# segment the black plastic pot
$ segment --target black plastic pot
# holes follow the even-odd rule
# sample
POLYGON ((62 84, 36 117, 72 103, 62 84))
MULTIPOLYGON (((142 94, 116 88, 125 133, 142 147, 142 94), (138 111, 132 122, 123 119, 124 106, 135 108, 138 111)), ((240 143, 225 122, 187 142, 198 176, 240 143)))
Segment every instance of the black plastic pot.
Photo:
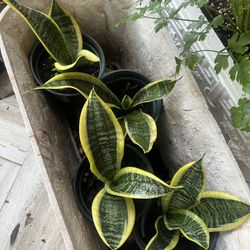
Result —
MULTIPOLYGON (((90 171, 89 167, 89 163, 86 157, 84 157, 81 162, 75 175, 72 182, 72 186, 75 198, 79 209, 84 216, 90 221, 92 221, 91 209, 91 205, 93 200, 95 196, 98 192, 104 186, 102 182, 97 179, 90 171)), ((133 146, 126 144, 124 157, 122 163, 122 167, 131 166, 137 167, 145 170, 149 172, 154 173, 150 163, 144 155, 138 149, 133 146)), ((142 215, 147 209, 147 208, 151 206, 151 200, 134 200, 136 208, 136 218, 139 219, 142 215)))
MULTIPOLYGON (((157 219, 161 212, 160 204, 156 200, 152 205, 143 215, 137 223, 136 222, 136 227, 134 231, 134 237, 137 243, 139 250, 144 250, 146 246, 149 241, 155 234, 155 226, 154 224, 156 219, 157 219)), ((190 241, 181 235, 179 241, 177 245, 174 249, 177 250, 202 250, 204 249, 193 242, 190 241)), ((210 233, 210 245, 209 250, 213 250, 215 249, 219 233, 210 233)))
POLYGON ((0 54, 0 74, 5 68, 5 67, 1 53, 0 54))
MULTIPOLYGON (((53 70, 54 66, 54 62, 55 62, 44 48, 40 42, 37 42, 33 48, 31 52, 29 64, 33 76, 38 86, 43 84, 52 77, 54 76, 53 70)), ((105 59, 103 51, 99 44, 95 40, 89 36, 83 33, 83 49, 87 49, 95 54, 100 58, 100 63, 89 66, 84 66, 83 68, 77 69, 78 72, 82 72, 91 74, 98 78, 102 78, 105 68, 105 59)), ((55 95, 58 99, 62 101, 69 102, 70 97, 80 96, 79 92, 72 90, 63 90, 59 91, 55 90, 46 90, 55 95)))
MULTIPOLYGON (((102 79, 102 80, 117 96, 120 100, 122 100, 125 94, 132 98, 140 89, 152 81, 145 76, 135 71, 130 70, 126 69, 119 69, 121 70, 116 70, 109 73, 105 75, 102 79)), ((150 103, 147 103, 139 106, 139 108, 150 115, 157 121, 159 117, 161 110, 162 102, 161 100, 157 100, 150 103)))

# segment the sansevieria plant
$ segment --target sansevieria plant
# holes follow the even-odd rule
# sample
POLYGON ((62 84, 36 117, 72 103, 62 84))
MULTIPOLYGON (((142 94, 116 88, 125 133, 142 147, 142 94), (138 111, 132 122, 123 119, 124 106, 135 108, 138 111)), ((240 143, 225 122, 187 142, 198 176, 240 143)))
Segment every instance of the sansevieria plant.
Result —
POLYGON ((188 239, 194 242, 203 248, 208 250, 210 237, 209 232, 220 232, 232 230, 236 228, 245 221, 250 218, 250 205, 234 196, 223 192, 219 192, 205 191, 205 173, 202 164, 202 158, 201 160, 189 163, 178 170, 174 176, 170 184, 172 186, 181 186, 182 188, 166 196, 162 197, 162 206, 163 214, 155 221, 156 234, 147 245, 146 250, 169 250, 174 249, 177 244, 181 234, 188 239))
POLYGON ((20 4, 14 0, 2 0, 7 4, 15 11, 25 20, 41 43, 50 55, 55 61, 55 66, 58 71, 66 71, 78 66, 92 63, 97 62, 100 60, 95 54, 87 50, 82 49, 83 45, 82 36, 81 32, 76 20, 71 14, 61 7, 59 5, 55 0, 52 0, 52 4, 48 15, 41 12, 37 10, 24 6, 20 4))
POLYGON ((169 79, 159 80, 148 84, 142 88, 132 97, 125 95, 123 99, 119 100, 113 92, 100 80, 90 75, 83 73, 71 72, 60 74, 52 78, 43 85, 36 88, 37 89, 48 89, 59 90, 69 88, 78 90, 86 99, 93 87, 103 101, 113 108, 123 111, 124 115, 117 117, 124 131, 124 135, 128 135, 132 142, 140 146, 145 153, 150 151, 157 137, 157 130, 155 122, 153 118, 147 114, 141 111, 141 104, 142 104, 162 99, 171 93, 171 91, 174 87, 177 81, 176 79, 169 79))
POLYGON ((85 153, 89 161, 91 171, 98 179, 104 183, 104 186, 95 197, 92 204, 92 215, 95 227, 100 237, 107 246, 112 249, 118 249, 126 240, 129 236, 133 228, 135 221, 135 208, 133 199, 150 199, 164 196, 168 193, 170 193, 179 188, 177 186, 173 188, 152 174, 133 166, 128 166, 121 169, 121 163, 124 152, 124 137, 122 129, 114 114, 108 105, 92 90, 89 95, 88 99, 85 103, 81 113, 79 126, 80 140, 85 153))

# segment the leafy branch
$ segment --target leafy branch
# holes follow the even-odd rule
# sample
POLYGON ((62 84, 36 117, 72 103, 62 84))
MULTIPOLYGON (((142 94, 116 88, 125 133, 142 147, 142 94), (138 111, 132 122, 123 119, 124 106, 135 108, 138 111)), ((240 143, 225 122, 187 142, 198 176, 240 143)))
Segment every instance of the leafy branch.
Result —
MULTIPOLYGON (((142 18, 152 19, 155 24, 155 32, 159 31, 163 28, 169 25, 170 22, 188 22, 187 31, 183 39, 184 46, 179 56, 175 58, 176 62, 176 74, 179 74, 182 63, 192 70, 195 70, 196 66, 199 62, 199 52, 209 51, 207 52, 217 53, 214 62, 215 64, 214 69, 217 74, 229 67, 229 58, 233 60, 234 64, 229 71, 230 78, 237 81, 242 85, 243 89, 246 93, 250 93, 250 1, 238 0, 229 0, 229 4, 235 17, 233 18, 227 14, 221 14, 211 6, 208 4, 208 0, 184 0, 175 10, 171 9, 170 5, 173 0, 152 0, 146 3, 144 0, 136 1, 136 5, 131 5, 127 8, 135 7, 135 12, 132 14, 123 18, 120 23, 131 21, 135 21, 142 18), (221 50, 217 51, 212 49, 204 50, 194 50, 193 45, 198 42, 204 41, 212 28, 221 28, 233 34, 227 41, 227 45, 221 50), (210 13, 211 19, 209 21, 202 15, 195 19, 190 19, 180 18, 179 13, 189 6, 195 6, 204 9, 210 13)), ((242 126, 235 126, 243 130, 242 127, 250 127, 250 123, 249 119, 245 119, 249 124, 242 126)), ((240 107, 234 110, 233 120, 236 116, 235 113, 243 109, 240 107)), ((234 124, 238 124, 239 119, 237 122, 233 121, 234 124)))

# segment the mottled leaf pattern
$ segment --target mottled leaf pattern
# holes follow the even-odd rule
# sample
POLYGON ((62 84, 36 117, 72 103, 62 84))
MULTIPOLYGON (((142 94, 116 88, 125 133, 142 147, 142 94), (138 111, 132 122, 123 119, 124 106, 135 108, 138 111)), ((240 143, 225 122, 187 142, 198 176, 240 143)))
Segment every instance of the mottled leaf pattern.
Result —
POLYGON ((199 201, 201 194, 205 188, 205 174, 202 165, 202 159, 196 162, 192 162, 184 166, 177 171, 172 180, 170 186, 180 186, 184 187, 178 190, 173 193, 163 198, 163 207, 165 211, 169 209, 184 209, 188 208, 192 206, 199 201))
POLYGON ((94 224, 99 235, 104 242, 109 248, 113 249, 117 249, 126 241, 130 234, 133 228, 135 220, 135 208, 132 199, 124 198, 111 195, 107 193, 102 189, 96 196, 92 204, 92 213, 94 224))
POLYGON ((50 15, 52 19, 56 22, 60 29, 64 37, 67 47, 74 61, 77 57, 78 53, 82 48, 82 37, 80 29, 76 21, 72 15, 67 11, 61 7, 59 5, 55 0, 52 0, 52 4, 49 15, 50 15))
POLYGON ((94 90, 92 90, 82 110, 80 118, 79 130, 80 136, 80 140, 84 151, 90 163, 90 167, 91 171, 95 174, 97 178, 104 182, 109 180, 111 181, 118 170, 120 169, 124 151, 124 138, 122 129, 119 123, 114 114, 107 104, 102 101, 96 94, 94 90))
POLYGON ((145 249, 146 250, 170 250, 174 249, 178 242, 179 238, 180 235, 179 230, 173 230, 171 231, 166 228, 164 221, 164 217, 162 216, 160 216, 156 221, 155 226, 156 230, 156 234, 150 241, 147 245, 145 249))
POLYGON ((209 245, 209 239, 210 239, 208 230, 206 225, 202 219, 200 218, 194 213, 190 211, 180 209, 176 211, 169 214, 165 215, 164 220, 166 227, 170 230, 177 230, 179 229, 186 238, 194 242, 205 249, 208 249, 209 245))
POLYGON ((161 99, 167 96, 171 91, 174 87, 176 83, 176 80, 174 79, 168 79, 164 80, 161 80, 153 82, 148 84, 137 92, 137 94, 133 97, 131 106, 134 107, 140 104, 149 102, 161 99))
POLYGON ((157 137, 157 128, 154 119, 150 116, 142 112, 138 111, 135 111, 131 113, 126 115, 124 119, 125 119, 125 125, 128 135, 132 141, 134 143, 141 147, 145 153, 149 152, 151 150, 154 143, 157 137))
POLYGON ((51 17, 41 12, 24 6, 18 3, 14 0, 4 0, 8 5, 21 15, 30 27, 37 37, 54 60, 59 62, 63 64, 69 64, 73 62, 73 58, 72 58, 62 33, 60 29, 57 24, 53 21, 51 17))
POLYGON ((200 201, 201 202, 191 209, 191 211, 198 215, 206 224, 210 232, 223 231, 228 231, 233 229, 237 227, 249 218, 250 218, 250 205, 246 203, 231 195, 221 192, 204 192, 200 201))
POLYGON ((87 99, 90 92, 90 91, 94 88, 96 92, 100 97, 101 99, 111 106, 119 108, 121 104, 118 98, 107 88, 105 84, 98 79, 88 74, 82 73, 72 72, 68 72, 70 73, 63 73, 56 76, 52 78, 47 82, 45 84, 35 88, 36 89, 52 89, 57 90, 71 88, 69 89, 74 89, 81 93, 87 99))
POLYGON ((114 179, 110 182, 105 184, 105 189, 111 194, 119 196, 131 198, 142 199, 156 198, 165 195, 169 192, 175 191, 173 190, 175 189, 171 187, 154 175, 150 173, 140 169, 133 167, 125 167, 118 172, 114 177, 114 179))

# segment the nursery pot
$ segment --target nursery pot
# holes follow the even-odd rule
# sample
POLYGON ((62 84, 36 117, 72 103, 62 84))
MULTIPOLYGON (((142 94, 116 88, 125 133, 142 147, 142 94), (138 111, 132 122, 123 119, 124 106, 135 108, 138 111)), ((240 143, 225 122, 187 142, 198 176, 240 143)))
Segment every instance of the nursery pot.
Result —
MULTIPOLYGON (((84 156, 72 181, 72 186, 75 198, 79 209, 84 216, 90 221, 92 221, 91 209, 91 205, 93 200, 95 196, 101 188, 105 185, 100 181, 90 172, 90 168, 89 164, 88 159, 84 156)), ((147 171, 153 173, 153 170, 150 163, 144 155, 138 149, 131 145, 127 144, 125 146, 125 152, 124 157, 122 161, 122 167, 131 166, 137 167, 147 171)), ((151 200, 134 200, 136 208, 136 218, 139 219, 142 215, 151 205, 151 200)))
MULTIPOLYGON (((105 75, 102 79, 103 82, 108 86, 111 91, 115 93, 121 101, 126 94, 132 98, 141 88, 145 86, 152 81, 146 77, 146 76, 135 71, 130 70, 126 69, 119 69, 121 70, 116 70, 109 73, 105 75)), ((162 102, 161 100, 157 100, 150 103, 143 104, 139 106, 138 107, 144 111, 146 113, 152 116, 156 122, 158 120, 161 110, 162 102)))
MULTIPOLYGON (((147 244, 150 240, 155 234, 156 233, 155 228, 155 222, 158 217, 162 214, 161 212, 161 208, 160 201, 158 200, 154 200, 151 205, 140 218, 136 224, 135 225, 134 236, 139 249, 144 250, 145 249, 147 244)), ((203 248, 191 241, 187 239, 181 234, 178 243, 174 249, 177 250, 203 250, 203 248)), ((215 249, 219 233, 210 233, 210 243, 209 250, 213 250, 215 249)))
MULTIPOLYGON (((46 82, 55 75, 54 66, 55 61, 51 57, 40 42, 37 42, 33 48, 31 52, 30 58, 29 62, 31 71, 34 79, 39 86, 46 82)), ((85 65, 82 67, 77 69, 78 72, 82 72, 90 74, 98 78, 102 78, 105 68, 105 59, 103 51, 99 44, 95 40, 89 36, 83 33, 83 49, 89 50, 95 54, 100 58, 99 62, 92 65, 85 65)), ((57 99, 62 101, 69 102, 71 97, 80 96, 78 92, 74 90, 46 90, 55 95, 57 99)))

